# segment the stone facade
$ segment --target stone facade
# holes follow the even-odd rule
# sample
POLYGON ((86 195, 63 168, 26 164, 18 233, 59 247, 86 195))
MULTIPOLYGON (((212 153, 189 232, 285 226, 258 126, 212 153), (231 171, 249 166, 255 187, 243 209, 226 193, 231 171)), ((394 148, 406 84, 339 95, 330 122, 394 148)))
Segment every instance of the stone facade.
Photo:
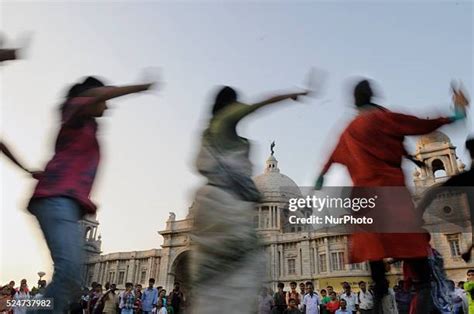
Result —
MULTIPOLYGON (((278 282, 284 282, 287 286, 291 281, 302 282, 312 279, 317 289, 331 285, 339 291, 341 282, 348 281, 355 287, 360 280, 369 280, 369 268, 367 263, 347 264, 348 250, 346 235, 340 234, 316 232, 312 227, 292 225, 288 223, 288 198, 302 196, 300 189, 291 179, 280 172, 277 161, 272 152, 266 163, 264 172, 253 179, 264 197, 256 207, 255 216, 255 226, 261 237, 267 257, 267 282, 274 290, 278 282)), ((104 283, 107 281, 117 283, 118 288, 124 288, 124 284, 128 281, 145 285, 149 278, 155 278, 158 285, 171 289, 174 281, 180 281, 185 291, 189 280, 189 254, 190 246, 189 233, 193 224, 193 211, 191 205, 187 218, 177 221, 175 215, 171 212, 165 230, 158 232, 164 238, 160 249, 154 249, 146 251, 122 252, 100 255, 100 241, 95 238, 98 223, 93 218, 88 225, 94 234, 88 242, 95 245, 96 251, 90 249, 85 276, 88 285, 93 281, 104 283)), ((460 257, 461 252, 465 250, 471 241, 471 227, 465 220, 470 214, 465 195, 461 193, 453 193, 448 195, 439 195, 425 213, 426 227, 432 234, 432 246, 443 254, 447 275, 455 281, 464 280, 467 268, 474 268, 474 264, 465 264, 460 257)), ((425 162, 427 167, 414 171, 415 202, 419 199, 418 195, 428 187, 441 182, 454 175, 464 171, 464 164, 457 159, 454 147, 447 136, 439 131, 419 138, 415 157, 425 162)), ((392 283, 402 278, 400 263, 395 263, 390 271, 389 277, 392 283)), ((301 210, 297 214, 308 217, 312 214, 311 210, 301 210)))

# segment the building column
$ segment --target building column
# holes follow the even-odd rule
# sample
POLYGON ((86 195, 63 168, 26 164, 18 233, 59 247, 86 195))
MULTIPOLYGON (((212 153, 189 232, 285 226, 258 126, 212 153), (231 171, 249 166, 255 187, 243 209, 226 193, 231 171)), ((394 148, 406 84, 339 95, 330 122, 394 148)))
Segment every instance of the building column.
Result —
POLYGON ((315 248, 314 252, 315 264, 315 274, 319 274, 320 272, 319 267, 320 269, 319 260, 319 252, 318 248, 317 241, 315 241, 315 248))
POLYGON ((325 238, 326 254, 327 273, 331 272, 332 270, 332 266, 330 262, 330 256, 329 239, 327 238, 325 238))
MULTIPOLYGON (((103 265, 100 261, 98 264, 97 270, 97 274, 94 270, 94 273, 92 279, 93 281, 100 282, 102 283, 103 281, 101 279, 101 275, 103 267, 103 265)), ((86 278, 86 282, 88 279, 89 278, 86 278)), ((89 282, 86 283, 89 284, 89 282)))
POLYGON ((281 268, 281 277, 285 277, 286 275, 284 259, 284 246, 282 243, 281 248, 280 262, 281 268))
POLYGON ((281 207, 277 206, 277 225, 278 229, 281 229, 281 217, 280 208, 281 207))
POLYGON ((305 274, 310 276, 312 272, 311 267, 311 260, 310 256, 311 252, 311 245, 310 241, 307 239, 301 242, 300 243, 300 255, 301 261, 300 259, 301 270, 301 274, 302 276, 305 274))
POLYGON ((277 253, 276 257, 277 261, 276 263, 277 265, 275 269, 275 275, 274 279, 277 280, 282 276, 281 265, 281 256, 282 254, 281 249, 281 245, 278 244, 277 247, 277 253))
POLYGON ((103 282, 106 282, 108 280, 109 270, 109 261, 106 261, 105 266, 105 279, 104 277, 103 282))
POLYGON ((148 276, 148 279, 151 278, 152 274, 153 261, 153 257, 151 257, 153 256, 149 257, 148 266, 147 272, 148 276))
POLYGON ((303 262, 303 253, 302 246, 301 244, 299 251, 299 260, 298 258, 299 264, 299 275, 302 276, 304 275, 303 262))
POLYGON ((159 280, 160 274, 161 260, 161 256, 159 257, 157 257, 157 264, 155 272, 155 279, 157 283, 159 280))
POLYGON ((277 226, 276 221, 276 210, 275 206, 272 206, 272 229, 276 229, 277 226))
POLYGON ((126 280, 128 282, 134 282, 134 278, 133 278, 135 273, 136 263, 135 259, 134 258, 130 260, 130 267, 128 276, 126 280))
POLYGON ((344 268, 347 272, 348 271, 350 270, 350 266, 346 261, 348 262, 349 260, 349 255, 347 240, 347 236, 344 236, 345 249, 344 250, 344 268))
POLYGON ((270 268, 268 272, 267 273, 269 277, 269 278, 272 282, 276 276, 277 261, 278 255, 277 245, 271 244, 268 248, 268 252, 270 256, 267 256, 267 258, 269 258, 270 263, 268 264, 270 268))
POLYGON ((268 228, 271 229, 273 228, 273 206, 269 205, 268 207, 269 211, 268 209, 269 215, 269 224, 268 228))

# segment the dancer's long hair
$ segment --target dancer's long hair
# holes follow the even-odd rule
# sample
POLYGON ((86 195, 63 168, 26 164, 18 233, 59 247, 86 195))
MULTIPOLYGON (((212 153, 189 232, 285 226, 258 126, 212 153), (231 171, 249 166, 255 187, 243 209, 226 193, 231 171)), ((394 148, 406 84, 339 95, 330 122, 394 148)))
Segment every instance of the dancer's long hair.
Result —
POLYGON ((72 86, 68 91, 66 97, 68 99, 75 97, 76 97, 90 89, 101 87, 105 86, 105 85, 102 81, 95 77, 91 76, 89 76, 81 83, 77 83, 72 86))
POLYGON ((83 82, 74 84, 72 87, 70 87, 66 94, 65 100, 60 106, 60 110, 63 111, 66 103, 72 98, 80 96, 83 93, 91 89, 105 86, 105 85, 102 81, 97 78, 92 76, 88 76, 83 82))
POLYGON ((382 106, 376 104, 372 102, 373 97, 375 96, 371 85, 370 81, 364 78, 355 85, 353 93, 356 108, 366 107, 370 107, 381 110, 386 111, 387 109, 382 106))
POLYGON ((215 100, 215 102, 213 106, 212 111, 213 116, 214 116, 220 111, 224 108, 236 101, 238 96, 236 91, 232 88, 228 86, 224 86, 217 94, 215 100))

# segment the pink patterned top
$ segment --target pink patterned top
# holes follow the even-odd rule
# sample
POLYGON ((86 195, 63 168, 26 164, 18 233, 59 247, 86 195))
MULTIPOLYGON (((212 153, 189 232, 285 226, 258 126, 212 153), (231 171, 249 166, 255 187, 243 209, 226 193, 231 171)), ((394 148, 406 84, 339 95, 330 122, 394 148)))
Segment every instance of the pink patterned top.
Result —
POLYGON ((83 106, 91 105, 94 98, 90 97, 76 97, 67 101, 62 109, 62 124, 55 145, 55 153, 52 159, 48 163, 43 174, 39 177, 39 181, 34 191, 32 200, 40 198, 51 197, 68 197, 73 199, 78 202, 85 213, 91 214, 96 212, 96 207, 90 199, 90 194, 97 170, 100 158, 100 153, 99 146, 96 135, 97 131, 97 123, 93 117, 79 118, 74 118, 74 114, 83 106))

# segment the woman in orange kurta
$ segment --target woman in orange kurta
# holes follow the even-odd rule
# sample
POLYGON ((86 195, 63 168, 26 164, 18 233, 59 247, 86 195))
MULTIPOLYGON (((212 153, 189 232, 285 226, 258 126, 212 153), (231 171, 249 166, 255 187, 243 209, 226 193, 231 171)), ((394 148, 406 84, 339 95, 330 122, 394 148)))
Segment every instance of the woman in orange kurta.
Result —
MULTIPOLYGON (((372 278, 376 284, 375 296, 379 300, 387 293, 388 283, 385 278, 385 269, 382 260, 388 257, 412 261, 417 265, 416 269, 425 269, 429 245, 427 238, 422 232, 422 216, 415 212, 410 193, 405 186, 405 179, 401 166, 402 158, 407 156, 403 143, 405 136, 427 134, 444 125, 465 117, 465 111, 458 108, 454 116, 434 119, 421 119, 411 116, 392 112, 371 102, 373 94, 370 84, 366 79, 357 84, 354 90, 355 104, 361 113, 349 124, 342 134, 337 145, 323 169, 316 184, 317 189, 323 185, 323 176, 333 163, 343 164, 348 169, 357 193, 367 193, 371 190, 377 191, 378 197, 376 209, 371 212, 375 225, 370 231, 352 233, 350 237, 350 263, 369 261, 371 265, 372 278)), ((467 107, 467 100, 461 92, 454 91, 454 102, 467 107)))

